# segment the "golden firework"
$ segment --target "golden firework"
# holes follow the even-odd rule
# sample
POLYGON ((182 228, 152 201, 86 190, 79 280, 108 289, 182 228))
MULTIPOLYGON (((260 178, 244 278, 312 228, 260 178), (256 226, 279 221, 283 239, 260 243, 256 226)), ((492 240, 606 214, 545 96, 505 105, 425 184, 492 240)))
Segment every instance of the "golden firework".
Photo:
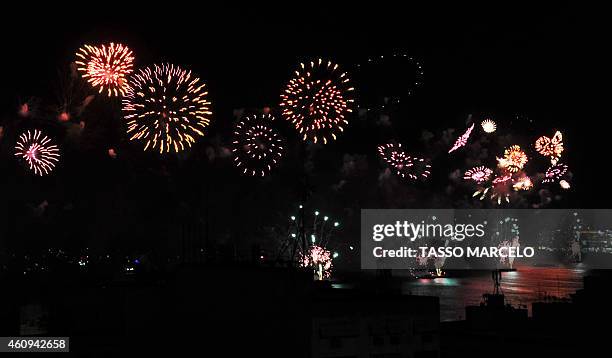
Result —
POLYGON ((295 71, 295 76, 290 80, 281 96, 282 116, 292 122, 301 135, 304 141, 311 140, 315 143, 322 142, 326 144, 331 139, 335 140, 340 132, 344 132, 344 127, 348 124, 347 115, 353 111, 354 100, 350 97, 354 91, 347 73, 339 70, 339 66, 330 61, 319 59, 306 64, 301 63, 299 69, 295 71))
POLYGON ((134 58, 132 52, 128 47, 121 44, 110 43, 109 45, 94 46, 90 45, 85 45, 78 50, 76 54, 77 58, 75 62, 78 70, 85 79, 94 87, 99 88, 99 93, 105 92, 110 96, 124 96, 128 90, 128 85, 127 76, 133 72, 133 62, 134 58))
POLYGON ((144 143, 144 150, 155 149, 161 153, 174 151, 178 152, 192 146, 198 136, 203 136, 209 124, 212 113, 210 109, 211 102, 207 98, 208 93, 203 82, 189 71, 171 64, 162 64, 140 70, 131 77, 129 88, 123 100, 124 117, 127 121, 127 132, 130 136, 129 140, 136 140, 144 143))

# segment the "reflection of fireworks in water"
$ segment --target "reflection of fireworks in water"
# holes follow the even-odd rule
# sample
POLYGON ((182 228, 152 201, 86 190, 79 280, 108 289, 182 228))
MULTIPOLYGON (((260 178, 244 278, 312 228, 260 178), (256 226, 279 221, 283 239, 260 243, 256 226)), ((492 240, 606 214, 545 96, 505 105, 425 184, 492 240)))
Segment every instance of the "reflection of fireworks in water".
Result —
POLYGON ((128 47, 121 44, 110 43, 109 45, 94 46, 86 45, 78 50, 76 55, 79 59, 75 62, 78 66, 78 71, 82 73, 82 77, 86 79, 94 87, 99 87, 99 93, 107 92, 108 96, 123 96, 128 90, 128 85, 126 77, 133 71, 132 67, 134 58, 131 51, 128 47))
POLYGON ((354 89, 350 84, 350 80, 346 72, 340 72, 337 64, 320 59, 316 61, 312 61, 307 64, 301 63, 299 69, 295 73, 295 77, 290 80, 281 96, 280 106, 283 107, 282 114, 284 118, 292 122, 302 136, 304 141, 311 140, 316 144, 320 139, 325 145, 330 138, 336 140, 338 132, 344 132, 344 126, 348 124, 347 115, 351 112, 354 101, 351 96, 354 89))
POLYGON ((233 149, 234 161, 237 167, 243 170, 244 174, 263 176, 270 172, 273 166, 277 165, 281 157, 284 150, 283 141, 273 128, 271 127, 274 117, 268 114, 258 116, 254 116, 246 117, 237 124, 234 131, 233 149))
POLYGON ((160 153, 173 151, 178 152, 192 145, 196 141, 195 136, 204 136, 204 129, 210 124, 210 103, 206 98, 208 93, 205 89, 205 84, 201 83, 199 78, 193 76, 191 72, 169 63, 143 69, 133 75, 130 80, 130 86, 123 100, 123 109, 128 126, 127 133, 131 134, 130 140, 136 140, 145 142, 144 150, 159 148, 160 153))
POLYGON ((466 171, 464 175, 464 179, 468 180, 472 180, 478 183, 481 183, 487 181, 493 172, 492 170, 483 166, 478 166, 480 167, 475 167, 466 171))
POLYGON ((397 174, 399 176, 403 178, 418 179, 419 177, 426 178, 430 175, 431 164, 430 166, 425 159, 410 156, 402 149, 401 144, 389 143, 378 147, 379 154, 382 158, 397 174))
POLYGON ((300 265, 305 268, 312 268, 319 280, 328 279, 331 277, 332 270, 333 266, 332 259, 332 255, 330 251, 320 246, 316 245, 311 245, 306 255, 301 254, 300 261, 300 265))
MULTIPOLYGON (((541 181, 544 183, 553 183, 557 182, 566 174, 568 170, 568 166, 564 164, 557 164, 548 168, 545 173, 545 178, 541 181)), ((569 188, 569 183, 568 186, 569 188)))
POLYGON ((59 148, 55 145, 51 144, 51 139, 43 135, 41 131, 35 130, 32 132, 28 130, 20 136, 15 148, 17 157, 20 157, 27 162, 30 169, 37 175, 41 176, 50 173, 59 159, 59 148))
POLYGON ((535 143, 535 147, 536 151, 544 156, 550 157, 552 165, 555 165, 560 158, 563 151, 564 150, 563 143, 562 133, 558 130, 554 135, 552 139, 545 136, 539 137, 535 143))
POLYGON ((522 169, 527 162, 528 158, 524 151, 517 145, 513 145, 504 151, 504 158, 497 158, 499 167, 507 170, 510 172, 514 173, 522 169))
POLYGON ((469 138, 474 127, 473 123, 466 131, 466 132, 459 137, 455 142, 453 146, 448 152, 449 153, 450 153, 466 145, 469 138))
POLYGON ((481 126, 483 130, 487 133, 492 133, 496 131, 496 124, 493 120, 489 119, 486 119, 481 122, 481 126))

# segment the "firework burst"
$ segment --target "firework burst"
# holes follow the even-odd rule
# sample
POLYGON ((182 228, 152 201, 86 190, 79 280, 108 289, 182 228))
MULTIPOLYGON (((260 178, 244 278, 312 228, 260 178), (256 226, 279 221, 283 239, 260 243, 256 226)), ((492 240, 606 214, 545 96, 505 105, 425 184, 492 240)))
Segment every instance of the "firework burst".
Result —
MULTIPOLYGON (((545 177, 542 181, 542 183, 553 183, 557 182, 566 174, 568 170, 568 166, 564 164, 555 164, 547 169, 545 173, 545 177)), ((567 186, 569 189, 569 184, 567 186)))
POLYGON ((480 167, 475 167, 466 171, 464 175, 464 179, 468 180, 472 180, 478 183, 482 183, 488 180, 493 172, 492 170, 483 166, 478 166, 480 167))
POLYGON ((370 108, 375 107, 383 108, 389 105, 396 105, 403 101, 406 97, 413 95, 418 88, 422 86, 424 78, 424 72, 422 63, 416 58, 405 53, 399 52, 372 56, 368 56, 366 61, 357 65, 359 78, 361 85, 359 91, 361 96, 360 105, 364 105, 370 108))
POLYGON ((466 131, 466 132, 459 137, 455 142, 453 146, 448 152, 449 153, 450 153, 466 145, 469 138, 474 127, 473 123, 466 131))
POLYGON ((477 190, 473 195, 473 197, 480 196, 480 201, 488 197, 499 205, 501 205, 502 201, 503 200, 508 203, 510 202, 510 188, 512 184, 512 175, 501 175, 495 177, 492 181, 490 186, 477 190))
POLYGON ((110 43, 109 45, 93 46, 89 45, 85 45, 78 50, 76 54, 77 60, 75 61, 78 70, 85 79, 94 87, 99 88, 99 93, 105 92, 110 96, 124 96, 128 90, 128 84, 127 77, 133 70, 133 62, 134 58, 132 52, 128 47, 121 44, 110 43))
POLYGON ((396 173, 399 177, 411 179, 426 178, 431 174, 431 167, 425 159, 409 156, 403 149, 400 144, 389 143, 384 145, 379 146, 378 150, 381 157, 396 173))
POLYGON ((161 153, 173 151, 178 152, 192 146, 198 136, 203 136, 206 128, 210 122, 210 102, 207 98, 208 93, 203 82, 189 71, 171 64, 164 64, 141 69, 130 78, 129 87, 123 100, 123 109, 128 128, 127 133, 131 135, 130 139, 144 142, 144 151, 150 148, 157 150, 161 153))
POLYGON ((271 171, 272 167, 277 165, 284 151, 284 144, 281 138, 271 126, 275 118, 269 114, 265 114, 260 116, 248 116, 236 124, 234 131, 233 149, 234 161, 235 165, 246 174, 254 176, 264 176, 271 171))
MULTIPOLYGON (((570 189, 570 183, 564 178, 568 172, 568 167, 564 164, 557 163, 563 151, 563 139, 560 132, 556 132, 553 138, 541 137, 535 142, 535 149, 542 155, 549 158, 553 163, 545 172, 541 180, 541 174, 528 171, 528 164, 531 160, 526 151, 518 145, 512 145, 505 148, 501 157, 497 157, 497 166, 488 170, 483 166, 472 168, 465 172, 464 179, 473 181, 479 185, 473 195, 481 200, 490 199, 500 205, 504 202, 508 203, 515 198, 522 198, 521 203, 525 204, 532 198, 537 196, 527 194, 538 185, 546 183, 558 183, 561 189, 570 189)), ((494 122, 488 118, 480 122, 484 132, 490 133, 495 127, 494 122)), ((481 154, 477 157, 469 160, 471 162, 484 160, 481 154)), ((543 203, 536 203, 533 207, 538 207, 543 203)), ((479 145, 473 149, 481 149, 479 145)))
POLYGON ((515 191, 524 190, 522 191, 527 191, 533 188, 533 183, 531 179, 527 176, 522 176, 520 177, 514 181, 513 188, 515 191))
POLYGON ((311 140, 315 143, 322 141, 324 145, 331 139, 335 140, 340 132, 344 132, 344 127, 348 124, 347 115, 353 111, 354 100, 350 97, 355 89, 350 85, 350 80, 346 72, 340 71, 337 64, 320 59, 304 64, 300 64, 300 68, 295 72, 295 77, 290 80, 281 96, 282 116, 292 122, 305 141, 311 140))
POLYGON ((512 173, 517 172, 524 167, 528 160, 527 156, 520 146, 516 145, 512 145, 512 146, 504 150, 504 158, 497 158, 499 167, 507 170, 512 173))
POLYGON ((301 267, 307 268, 311 268, 315 273, 316 277, 320 279, 329 279, 331 276, 333 265, 332 259, 333 257, 331 252, 323 247, 316 245, 311 245, 306 253, 307 254, 302 254, 300 258, 300 263, 301 267))
POLYGON ((15 147, 16 153, 14 155, 24 160, 35 174, 40 176, 48 174, 52 171, 58 161, 60 156, 58 147, 52 143, 51 139, 44 135, 38 130, 28 131, 21 134, 15 147))
MULTIPOLYGON (((337 221, 332 221, 330 217, 315 209, 313 216, 307 215, 302 205, 299 205, 299 212, 295 215, 290 216, 290 220, 288 235, 283 239, 278 255, 279 259, 284 257, 301 267, 312 269, 314 279, 317 280, 329 279, 332 273, 332 261, 340 255, 337 251, 331 252, 330 244, 335 233, 339 228, 341 224, 337 221)), ((353 250, 353 246, 349 246, 350 250, 353 250)))
POLYGON ((486 119, 481 122, 481 126, 483 130, 487 133, 492 133, 496 131, 496 124, 493 120, 489 119, 486 119))
POLYGON ((550 157, 551 163, 553 166, 558 162, 564 149, 563 142, 562 133, 558 130, 554 135, 552 139, 548 137, 544 136, 537 139, 535 143, 535 147, 536 151, 544 156, 550 157))

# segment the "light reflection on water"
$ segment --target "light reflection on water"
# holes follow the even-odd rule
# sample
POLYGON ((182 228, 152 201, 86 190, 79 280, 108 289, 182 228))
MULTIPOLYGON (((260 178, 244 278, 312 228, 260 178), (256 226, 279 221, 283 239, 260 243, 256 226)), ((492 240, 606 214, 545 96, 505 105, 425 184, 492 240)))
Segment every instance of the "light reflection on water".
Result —
MULTIPOLYGON (((583 287, 583 278, 585 271, 581 269, 571 268, 543 268, 521 267, 516 271, 503 273, 501 287, 508 301, 515 306, 520 305, 527 306, 531 315, 531 303, 542 300, 547 296, 566 297, 583 287)), ((479 304, 483 294, 492 292, 494 287, 490 272, 481 272, 469 277, 456 277, 429 279, 408 280, 402 283, 402 293, 407 294, 435 296, 440 298, 440 313, 442 321, 456 320, 465 318, 465 306, 479 304)))

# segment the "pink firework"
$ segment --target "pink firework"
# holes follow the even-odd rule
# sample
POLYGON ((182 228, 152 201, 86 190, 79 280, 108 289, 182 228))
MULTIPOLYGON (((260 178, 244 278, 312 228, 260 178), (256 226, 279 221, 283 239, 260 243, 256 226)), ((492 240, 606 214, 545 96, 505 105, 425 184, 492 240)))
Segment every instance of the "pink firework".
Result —
POLYGON ((312 245, 309 249, 307 253, 300 258, 300 265, 305 268, 310 268, 321 278, 330 278, 333 266, 332 259, 333 257, 330 251, 322 247, 317 245, 312 245))
POLYGON ((403 178, 415 179, 422 178, 428 178, 431 173, 431 166, 425 159, 416 157, 409 156, 403 149, 400 144, 389 143, 384 145, 379 146, 378 150, 381 157, 392 169, 394 169, 397 175, 403 178))
POLYGON ((508 175, 504 175, 502 176, 498 176, 493 179, 493 184, 502 184, 507 182, 511 180, 512 178, 512 176, 508 175))
POLYGON ((58 146, 51 144, 51 139, 43 135, 41 131, 37 130, 29 131, 21 134, 15 148, 16 151, 15 156, 19 157, 27 163, 30 169, 37 175, 42 176, 50 173, 53 169, 60 156, 58 146))
POLYGON ((450 153, 466 145, 469 138, 474 127, 474 124, 472 124, 463 135, 460 136, 456 141, 453 146, 448 152, 449 153, 450 153))
POLYGON ((566 174, 568 170, 568 166, 564 164, 557 164, 548 168, 545 173, 545 177, 542 181, 542 183, 553 183, 557 182, 566 174))
POLYGON ((475 167, 466 171, 464 175, 464 179, 468 180, 472 180, 478 183, 482 183, 488 180, 493 172, 492 170, 483 166, 478 166, 480 167, 475 167))

